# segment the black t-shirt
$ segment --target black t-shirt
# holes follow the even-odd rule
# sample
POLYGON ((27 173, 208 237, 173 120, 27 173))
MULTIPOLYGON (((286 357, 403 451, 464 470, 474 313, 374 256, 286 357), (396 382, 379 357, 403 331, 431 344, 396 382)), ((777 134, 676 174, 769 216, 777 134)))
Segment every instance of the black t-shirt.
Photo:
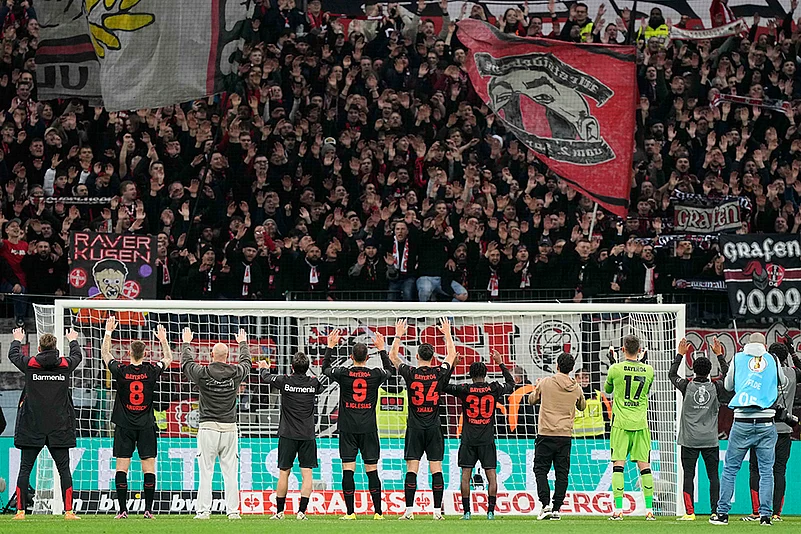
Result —
POLYGON ((398 369, 406 384, 410 408, 407 423, 407 428, 422 429, 440 427, 439 414, 440 401, 444 386, 448 384, 452 369, 446 362, 436 367, 424 367, 416 368, 402 363, 398 369))
POLYGON ((283 437, 298 440, 315 440, 315 431, 316 395, 323 391, 323 387, 317 378, 304 374, 280 375, 270 374, 268 369, 262 369, 261 378, 272 386, 279 388, 281 395, 281 412, 279 426, 279 437, 283 437))
MULTIPOLYGON (((340 398, 338 416, 338 432, 356 434, 377 432, 376 409, 380 386, 392 375, 389 371, 377 368, 359 367, 330 367, 330 361, 330 348, 323 367, 324 374, 340 384, 340 398)), ((382 351, 382 360, 386 359, 386 351, 382 351)))
POLYGON ((444 388, 444 392, 458 397, 462 402, 462 412, 463 420, 461 440, 467 445, 477 446, 493 444, 495 437, 495 414, 497 401, 514 390, 515 386, 514 379, 506 368, 502 367, 506 383, 502 384, 498 382, 483 382, 460 385, 448 385, 444 388))
POLYGON ((112 417, 112 422, 121 427, 133 429, 142 429, 156 424, 153 410, 154 392, 157 381, 163 370, 163 365, 160 361, 156 364, 145 362, 139 365, 127 364, 121 364, 116 360, 112 359, 108 365, 109 370, 116 383, 117 394, 115 400, 112 417))

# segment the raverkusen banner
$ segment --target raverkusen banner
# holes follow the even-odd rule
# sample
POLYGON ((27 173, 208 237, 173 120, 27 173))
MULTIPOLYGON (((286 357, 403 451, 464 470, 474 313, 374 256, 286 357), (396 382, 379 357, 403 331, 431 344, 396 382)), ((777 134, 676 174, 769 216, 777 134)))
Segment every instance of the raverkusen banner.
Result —
POLYGON ((153 269, 157 248, 156 236, 125 234, 112 234, 89 232, 72 232, 70 239, 70 258, 71 262, 69 276, 70 292, 72 296, 87 297, 98 299, 121 299, 156 298, 156 277, 153 269))
POLYGON ((729 230, 735 230, 741 227, 739 202, 732 200, 720 204, 716 206, 696 206, 679 203, 675 206, 673 231, 683 232, 707 234, 723 232, 729 230))
POLYGON ((735 316, 756 319, 767 317, 785 317, 796 316, 801 306, 801 242, 798 235, 786 234, 760 234, 732 235, 722 234, 720 238, 720 246, 725 259, 724 267, 731 308, 735 316))
POLYGON ((575 43, 519 37, 501 32, 486 22, 466 18, 458 23, 458 37, 469 49, 466 67, 474 88, 508 130, 532 150, 556 173, 574 187, 617 215, 626 217, 630 188, 630 174, 632 165, 636 77, 634 47, 575 43))

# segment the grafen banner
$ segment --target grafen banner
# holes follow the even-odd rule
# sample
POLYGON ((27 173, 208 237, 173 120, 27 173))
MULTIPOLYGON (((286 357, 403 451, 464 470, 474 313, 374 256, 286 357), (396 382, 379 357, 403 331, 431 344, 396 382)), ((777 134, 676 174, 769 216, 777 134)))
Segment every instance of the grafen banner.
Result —
POLYGON ((735 316, 753 319, 772 317, 796 317, 801 305, 801 243, 798 235, 786 234, 762 234, 728 235, 720 235, 720 244, 725 260, 724 270, 731 308, 735 316))
POLYGON ((625 217, 628 210, 634 126, 636 76, 634 47, 568 43, 542 39, 523 38, 503 33, 483 21, 467 19, 458 23, 458 37, 469 49, 466 67, 474 88, 510 132, 531 149, 554 171, 574 187, 617 215, 625 217))
POLYGON ((715 206, 703 206, 695 205, 691 202, 684 202, 676 205, 674 211, 674 232, 681 232, 707 234, 735 230, 741 227, 740 214, 740 203, 734 199, 715 206))
POLYGON ((153 268, 157 247, 157 239, 153 236, 112 234, 89 232, 72 232, 70 244, 70 257, 71 263, 69 276, 70 292, 72 296, 100 299, 121 299, 156 298, 156 278, 153 268))

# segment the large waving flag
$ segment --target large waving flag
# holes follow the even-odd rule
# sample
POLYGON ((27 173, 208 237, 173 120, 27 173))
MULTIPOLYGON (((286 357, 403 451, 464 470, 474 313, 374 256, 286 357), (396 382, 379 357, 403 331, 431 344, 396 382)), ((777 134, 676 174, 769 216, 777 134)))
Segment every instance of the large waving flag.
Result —
POLYGON ((42 25, 40 47, 37 53, 37 77, 40 95, 42 99, 69 97, 87 98, 94 103, 101 101, 108 110, 127 110, 159 107, 204 97, 221 91, 224 77, 235 68, 230 59, 240 42, 250 2, 239 0, 78 0, 70 2, 45 2, 37 5, 42 25))
POLYGON ((635 47, 629 46, 578 44, 535 38, 524 38, 499 32, 496 28, 480 20, 466 19, 458 23, 458 39, 469 48, 466 67, 474 88, 510 132, 531 149, 556 173, 576 189, 586 194, 608 210, 623 217, 627 215, 634 145, 636 82, 635 47))

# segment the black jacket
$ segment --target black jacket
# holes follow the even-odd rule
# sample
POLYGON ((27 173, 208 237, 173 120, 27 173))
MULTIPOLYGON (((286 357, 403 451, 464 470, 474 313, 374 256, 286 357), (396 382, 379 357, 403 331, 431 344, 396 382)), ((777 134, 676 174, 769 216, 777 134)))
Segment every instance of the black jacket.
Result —
POLYGON ((20 341, 13 341, 9 350, 9 360, 21 371, 25 374, 25 385, 19 403, 14 440, 15 447, 42 447, 47 443, 50 447, 71 448, 76 446, 75 429, 75 418, 70 385, 70 376, 82 360, 81 350, 77 341, 70 342, 68 357, 60 356, 57 350, 44 351, 32 357, 23 355, 20 341))

